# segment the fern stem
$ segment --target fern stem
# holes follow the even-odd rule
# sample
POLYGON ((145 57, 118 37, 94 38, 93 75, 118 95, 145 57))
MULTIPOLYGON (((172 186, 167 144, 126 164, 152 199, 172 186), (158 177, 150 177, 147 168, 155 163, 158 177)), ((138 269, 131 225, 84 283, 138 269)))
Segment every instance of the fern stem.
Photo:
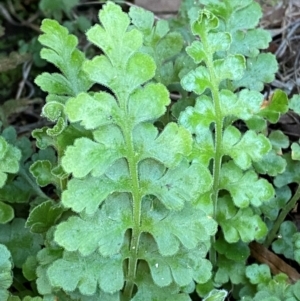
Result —
POLYGON ((134 227, 133 225, 130 246, 130 256, 128 262, 127 280, 125 284, 123 295, 124 301, 130 301, 132 297, 137 268, 138 256, 138 250, 141 231, 140 232, 141 216, 141 200, 142 198, 140 192, 138 172, 138 162, 136 154, 134 148, 132 134, 132 128, 128 123, 124 127, 123 133, 125 138, 125 142, 127 149, 127 158, 130 176, 132 183, 132 208, 134 227))
POLYGON ((294 208, 300 197, 300 185, 298 185, 298 187, 294 195, 291 199, 285 206, 281 211, 271 230, 269 232, 263 245, 267 248, 269 247, 275 238, 281 225, 284 221, 286 217, 293 208, 294 208))
MULTIPOLYGON (((217 220, 216 219, 219 188, 220 174, 221 170, 222 156, 222 144, 223 124, 223 120, 221 112, 220 100, 219 93, 219 82, 215 73, 213 62, 213 55, 210 51, 210 49, 205 30, 203 30, 201 37, 202 42, 206 53, 210 53, 205 61, 207 67, 210 74, 211 84, 211 89, 212 97, 214 105, 216 119, 215 120, 215 155, 213 165, 213 181, 212 192, 213 214, 213 219, 217 220)), ((211 262, 214 267, 217 265, 217 257, 216 252, 213 245, 215 244, 215 236, 211 236, 211 241, 212 247, 210 248, 209 257, 211 262)))

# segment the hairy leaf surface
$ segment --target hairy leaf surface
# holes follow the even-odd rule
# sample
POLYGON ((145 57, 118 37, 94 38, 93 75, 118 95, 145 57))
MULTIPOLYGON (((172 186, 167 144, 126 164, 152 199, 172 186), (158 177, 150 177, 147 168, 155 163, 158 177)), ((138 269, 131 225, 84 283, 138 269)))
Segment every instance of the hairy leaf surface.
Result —
POLYGON ((217 220, 222 228, 224 235, 225 240, 230 243, 237 243, 240 239, 244 242, 249 242, 255 239, 261 239, 266 235, 267 231, 267 227, 261 219, 259 215, 254 214, 253 210, 249 207, 244 209, 237 209, 234 205, 229 196, 221 198, 220 197, 217 215, 217 220))
POLYGON ((11 270, 12 268, 11 256, 9 251, 5 246, 5 245, 0 244, 0 271, 1 269, 0 276, 0 296, 1 300, 6 300, 9 296, 8 288, 10 287, 13 281, 12 272, 11 270))
POLYGON ((186 205, 183 210, 169 213, 167 210, 162 210, 160 205, 156 203, 152 204, 151 202, 145 205, 148 210, 146 212, 143 217, 142 229, 146 232, 151 233, 157 243, 159 251, 163 256, 167 256, 174 255, 179 249, 180 243, 188 249, 192 249, 196 247, 199 242, 209 242, 209 237, 215 233, 217 229, 217 223, 210 217, 205 215, 203 211, 197 210, 190 205, 186 205))
POLYGON ((79 291, 84 295, 92 295, 95 293, 98 286, 105 292, 109 293, 113 293, 120 290, 123 286, 124 279, 122 265, 123 259, 120 254, 107 258, 102 257, 99 253, 94 253, 88 257, 84 257, 76 253, 64 251, 63 258, 57 260, 51 265, 47 271, 50 283, 54 287, 60 287, 68 292, 72 292, 78 287, 79 291))
POLYGON ((271 199, 274 195, 274 191, 273 187, 269 182, 264 179, 258 179, 258 175, 252 170, 244 172, 237 166, 231 160, 231 162, 224 164, 222 169, 220 183, 220 188, 229 191, 231 195, 236 206, 243 208, 247 207, 250 203, 255 206, 259 207, 262 203, 271 199))
POLYGON ((223 146, 223 150, 224 154, 228 155, 233 158, 234 161, 238 166, 244 170, 249 168, 252 164, 253 161, 256 162, 262 159, 263 155, 267 154, 271 149, 271 145, 269 141, 265 136, 261 134, 257 135, 254 131, 249 130, 242 136, 238 129, 232 126, 230 126, 225 129, 223 137, 224 141, 223 146))
POLYGON ((173 281, 180 286, 186 286, 195 279, 198 282, 203 283, 210 279, 212 266, 210 262, 204 258, 207 251, 205 245, 200 245, 196 248, 188 251, 184 248, 180 248, 176 255, 166 256, 162 257, 158 251, 155 242, 149 237, 144 237, 139 250, 140 258, 147 261, 154 281, 158 286, 162 287, 170 285, 173 281))

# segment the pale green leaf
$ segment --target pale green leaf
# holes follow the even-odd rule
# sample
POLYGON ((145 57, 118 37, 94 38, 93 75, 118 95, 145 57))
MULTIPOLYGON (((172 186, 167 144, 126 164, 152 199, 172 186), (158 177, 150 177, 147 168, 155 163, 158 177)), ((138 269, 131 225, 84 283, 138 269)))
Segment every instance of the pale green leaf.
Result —
MULTIPOLYGON (((44 248, 38 252, 37 256, 38 266, 36 269, 37 278, 36 282, 39 293, 43 295, 49 295, 52 293, 52 289, 49 280, 47 273, 47 268, 56 260, 60 259, 63 255, 63 251, 60 247, 58 250, 57 245, 56 245, 54 249, 47 247, 49 248, 44 248)), ((51 230, 46 233, 48 239, 52 241, 53 240, 53 236, 52 234, 53 230, 51 230)))
POLYGON ((253 1, 245 1, 245 3, 241 3, 240 1, 233 2, 228 0, 227 5, 233 7, 234 9, 234 13, 230 14, 227 11, 227 16, 229 16, 227 25, 230 30, 233 31, 248 29, 256 27, 262 15, 262 12, 259 4, 253 1), (241 9, 236 6, 245 6, 241 9))
POLYGON ((61 288, 67 292, 73 292, 77 287, 82 295, 92 295, 95 293, 98 286, 105 292, 110 293, 116 292, 122 289, 124 283, 123 266, 123 259, 121 255, 115 255, 111 257, 105 258, 98 253, 94 253, 87 257, 83 257, 79 254, 74 252, 66 252, 65 250, 63 257, 53 262, 51 266, 48 268, 47 273, 51 286, 61 288))
MULTIPOLYGON (((149 80, 154 76, 156 67, 155 63, 152 58, 152 57, 142 53, 137 52, 129 58, 126 68, 124 71, 125 78, 125 82, 124 89, 126 88, 128 92, 131 91, 149 80)), ((126 90, 121 90, 122 87, 120 89, 123 94, 126 90)))
MULTIPOLYGON (((122 126, 125 118, 122 114, 121 111, 117 105, 115 99, 109 94, 103 92, 97 93, 92 97, 87 94, 81 94, 76 98, 71 99, 67 102, 66 111, 71 121, 74 122, 82 120, 81 124, 88 129, 93 129, 107 124, 116 123, 122 126), (79 105, 83 110, 78 110, 79 105)), ((169 99, 167 90, 160 84, 148 84, 145 88, 137 90, 131 95, 128 103, 128 107, 132 122, 132 126, 141 122, 150 121, 159 117, 165 112, 166 108, 170 101, 169 99), (147 106, 147 110, 143 109, 147 106)))
POLYGON ((85 209, 88 214, 94 213, 107 196, 114 191, 116 185, 109 179, 103 177, 103 178, 87 177, 83 179, 71 179, 68 183, 67 191, 66 189, 62 195, 62 202, 64 206, 68 208, 72 208, 76 212, 80 212, 85 209))
POLYGON ((204 165, 205 166, 209 166, 209 164, 210 160, 214 158, 215 152, 214 144, 213 139, 213 133, 207 128, 203 127, 202 129, 198 128, 197 131, 196 137, 192 153, 189 157, 196 162, 200 162, 199 163, 204 165))
POLYGON ((249 279, 252 284, 267 283, 271 278, 270 268, 265 264, 257 265, 259 264, 253 264, 249 266, 247 266, 246 271, 246 275, 249 279))
POLYGON ((300 300, 300 281, 298 280, 293 286, 293 293, 298 300, 300 300))
POLYGON ((193 43, 185 49, 188 54, 194 61, 197 64, 201 63, 204 59, 205 62, 207 59, 207 55, 205 51, 202 43, 198 41, 193 41, 193 43))
POLYGON ((75 141, 74 145, 68 147, 62 160, 62 166, 67 172, 72 173, 76 177, 83 177, 91 173, 95 176, 99 176, 103 174, 107 169, 110 166, 119 158, 123 157, 122 152, 122 144, 115 146, 115 149, 107 148, 102 144, 93 141, 87 138, 80 138, 75 141), (80 158, 85 158, 82 160, 77 160, 80 158))
POLYGON ((153 26, 154 24, 154 14, 151 12, 146 10, 141 7, 135 6, 131 6, 133 7, 130 7, 129 15, 131 19, 133 24, 145 35, 150 34, 153 26))
POLYGON ((64 70, 65 66, 65 59, 70 59, 72 53, 76 48, 78 41, 77 37, 69 34, 67 29, 59 24, 57 21, 47 19, 42 22, 41 29, 44 33, 39 38, 40 43, 48 48, 44 50, 45 55, 42 54, 42 57, 57 66, 60 70, 64 70))
MULTIPOLYGON (((120 292, 113 293, 113 294, 104 292, 99 288, 97 288, 96 292, 92 295, 91 296, 87 295, 83 295, 78 289, 73 292, 68 292, 67 296, 65 296, 65 293, 61 298, 60 295, 55 294, 59 299, 60 300, 65 301, 69 301, 71 297, 73 299, 71 300, 90 301, 100 301, 98 300, 105 301, 120 301, 120 292)), ((53 301, 53 299, 48 299, 50 300, 42 300, 45 301, 53 301)))
POLYGON ((135 150, 135 154, 136 158, 140 161, 147 158, 151 158, 163 163, 166 167, 173 168, 179 164, 183 157, 189 155, 191 151, 192 147, 192 139, 190 134, 185 128, 181 127, 174 123, 168 123, 160 135, 158 137, 158 130, 151 124, 144 123, 136 127, 133 133, 134 137, 135 150))
POLYGON ((228 196, 219 199, 218 204, 217 220, 221 227, 224 234, 225 240, 230 243, 235 243, 241 240, 247 243, 255 239, 262 239, 267 233, 267 227, 261 219, 259 215, 255 215, 251 208, 241 209, 237 209, 232 202, 232 200, 228 196))
POLYGON ((67 101, 65 111, 70 121, 73 122, 81 121, 81 125, 82 125, 87 129, 94 129, 100 126, 113 123, 115 121, 113 117, 117 114, 119 109, 113 96, 105 92, 99 92, 101 93, 96 93, 92 96, 86 93, 80 93, 76 98, 72 98, 67 101))
MULTIPOLYGON (((97 57, 85 65, 85 69, 91 78, 114 91, 118 98, 123 98, 123 94, 129 95, 133 91, 139 86, 152 78, 155 74, 155 64, 152 58, 147 54, 136 52, 142 45, 143 39, 142 34, 137 29, 128 27, 130 22, 128 16, 121 11, 120 7, 110 2, 100 11, 99 18, 103 26, 96 25, 87 32, 88 39, 102 49, 107 58, 103 56, 97 57), (109 71, 102 74, 98 72, 99 68, 109 71), (111 21, 116 19, 118 22, 111 21)), ((171 55, 173 51, 168 47, 163 47, 162 51, 158 51, 162 57, 171 55)), ((175 42, 172 35, 170 40, 177 43, 172 43, 176 49, 174 51, 177 52, 177 44, 179 35, 176 34, 175 42)), ((171 43, 166 41, 168 45, 171 43)))
POLYGON ((278 69, 278 65, 276 59, 274 55, 270 53, 262 53, 257 56, 253 58, 248 58, 246 62, 246 69, 244 73, 242 78, 234 81, 233 84, 236 89, 242 87, 248 88, 250 90, 254 90, 259 91, 263 90, 265 83, 269 83, 273 81, 275 77, 275 73, 276 73, 278 69))
POLYGON ((43 116, 47 117, 50 121, 54 122, 58 120, 59 118, 59 117, 63 116, 64 109, 64 105, 58 102, 52 101, 50 102, 45 104, 42 110, 42 116, 43 116))
POLYGON ((0 141, 2 144, 2 157, 0 161, 0 188, 3 187, 6 181, 7 177, 7 173, 17 173, 19 169, 19 162, 22 156, 21 151, 17 148, 7 143, 3 137, 0 137, 0 141))
POLYGON ((173 283, 168 286, 160 287, 156 285, 153 281, 147 268, 143 262, 139 265, 140 268, 137 274, 136 283, 138 287, 138 291, 132 299, 132 301, 152 301, 156 300, 173 301, 189 301, 191 300, 188 294, 182 292, 179 286, 173 283))
POLYGON ((8 144, 4 138, 5 137, 0 136, 0 159, 2 160, 4 157, 8 149, 8 144))
POLYGON ((142 34, 136 29, 129 30, 128 27, 130 23, 130 19, 126 13, 122 12, 121 7, 112 2, 108 2, 99 13, 99 19, 102 25, 95 25, 86 33, 89 40, 103 50, 106 55, 107 55, 114 66, 118 67, 125 66, 132 54, 140 48, 142 44, 142 34))
POLYGON ((300 95, 298 94, 296 94, 290 99, 289 104, 289 108, 295 112, 295 113, 300 114, 300 95))
MULTIPOLYGON (((126 150, 124 138, 124 132, 122 132, 122 127, 120 127, 114 124, 110 124, 112 125, 106 125, 101 127, 94 131, 93 132, 93 136, 95 140, 96 141, 107 148, 112 150, 117 149, 116 151, 122 153, 126 156, 126 150)), ((126 122, 128 128, 130 126, 129 122, 127 124, 126 122)), ((125 123, 122 125, 125 126, 125 123)))
MULTIPOLYGON (((236 11, 242 10, 246 10, 247 12, 248 6, 254 1, 252 0, 245 0, 241 2, 242 1, 236 0, 232 0, 224 2, 223 1, 207 0, 201 0, 201 3, 207 6, 209 10, 213 12, 214 14, 228 22, 232 15, 234 15, 236 11)), ((252 27, 250 22, 249 27, 252 27)), ((247 25, 246 28, 248 27, 247 25)))
POLYGON ((267 154, 271 149, 271 145, 268 139, 262 134, 258 134, 254 131, 249 130, 242 136, 238 129, 232 126, 230 126, 225 129, 223 137, 223 150, 224 154, 228 155, 233 158, 234 162, 241 168, 244 170, 249 168, 252 164, 252 162, 256 162, 262 159, 263 155, 267 154))
POLYGON ((92 84, 87 76, 82 71, 82 65, 85 59, 84 54, 77 49, 78 40, 74 35, 70 35, 65 27, 61 26, 57 21, 45 19, 42 23, 41 29, 44 33, 39 38, 40 43, 48 48, 43 48, 41 52, 41 57, 53 64, 61 70, 65 79, 62 80, 62 76, 57 74, 51 75, 47 73, 39 75, 36 80, 36 83, 41 86, 42 90, 56 94, 58 93, 62 95, 66 94, 74 96, 82 91, 87 91, 92 84), (66 87, 62 87, 61 82, 63 81, 66 85, 66 87))
POLYGON ((258 173, 263 174, 267 174, 271 176, 276 176, 284 172, 286 168, 286 160, 279 154, 276 151, 272 150, 271 151, 262 157, 260 161, 256 162, 253 162, 253 166, 258 173))
POLYGON ((3 187, 7 179, 7 174, 3 172, 0 170, 0 187, 3 187))
POLYGON ((139 258, 146 261, 149 266, 153 280, 159 287, 164 287, 169 285, 173 282, 181 286, 187 286, 194 280, 203 283, 211 278, 212 265, 205 257, 207 250, 205 246, 201 245, 194 249, 189 251, 184 248, 182 248, 175 254, 171 256, 161 256, 157 250, 157 246, 150 236, 146 237, 144 236, 140 243, 139 252, 139 258))
POLYGON ((290 285, 288 280, 288 276, 284 273, 280 273, 274 276, 273 275, 273 279, 268 279, 270 280, 266 282, 262 282, 257 285, 257 288, 259 292, 255 295, 255 301, 259 301, 263 300, 270 301, 268 300, 281 301, 296 301, 300 299, 295 299, 295 295, 293 291, 294 286, 296 289, 296 285, 290 285), (264 297, 265 299, 262 298, 264 297))
POLYGON ((147 204, 144 200, 144 210, 142 226, 143 231, 150 233, 157 243, 159 252, 164 256, 168 256, 176 254, 179 251, 180 243, 187 249, 193 249, 201 242, 209 242, 210 236, 214 235, 217 229, 217 225, 214 220, 199 209, 195 209, 192 205, 187 204, 181 211, 170 211, 166 209, 156 200, 148 200, 147 204))
POLYGON ((219 24, 219 21, 217 17, 208 10, 204 9, 200 11, 198 19, 192 24, 192 31, 194 35, 197 35, 201 36, 203 34, 201 33, 206 33, 214 29, 218 28, 219 24))
MULTIPOLYGON (((250 297, 248 296, 244 297, 244 300, 247 301, 280 301, 282 300, 269 293, 265 291, 260 291, 254 296, 256 297, 250 297)), ((296 301, 292 299, 291 301, 296 301)))
POLYGON ((84 210, 89 214, 95 213, 99 206, 104 201, 107 196, 116 191, 131 191, 129 174, 127 162, 124 160, 118 160, 115 164, 110 167, 109 171, 106 172, 106 175, 100 178, 96 178, 89 176, 82 179, 71 179, 68 183, 67 189, 62 193, 62 202, 65 207, 70 208, 76 212, 81 212, 84 210))
POLYGON ((67 78, 62 75, 57 73, 53 73, 51 74, 47 72, 45 72, 41 74, 35 79, 35 83, 45 92, 52 93, 50 94, 65 95, 74 95, 74 93, 72 85, 67 78))
POLYGON ((159 165, 156 163, 148 160, 141 163, 140 167, 140 171, 141 190, 144 195, 155 195, 168 209, 175 210, 181 210, 184 206, 186 202, 193 202, 202 194, 208 191, 212 185, 212 178, 208 169, 204 166, 198 163, 189 164, 186 160, 183 160, 176 168, 167 170, 165 173, 163 169, 159 169, 159 165))
POLYGON ((200 66, 196 68, 197 69, 191 71, 186 75, 182 78, 181 83, 182 87, 186 90, 192 92, 190 91, 194 91, 196 94, 201 95, 207 88, 211 88, 211 79, 208 70, 204 66, 200 66))
POLYGON ((133 125, 137 125, 139 123, 147 121, 151 121, 158 118, 165 113, 167 107, 170 103, 169 94, 167 89, 163 85, 151 83, 147 85, 142 89, 136 90, 130 97, 128 103, 128 112, 132 121, 133 125))
POLYGON ((235 54, 241 54, 248 57, 256 57, 259 53, 260 49, 265 49, 268 47, 271 40, 271 34, 267 31, 263 29, 259 28, 254 28, 256 29, 251 29, 247 31, 239 30, 233 33, 232 34, 232 42, 230 46, 230 53, 235 54))
POLYGON ((0 300, 7 300, 9 296, 8 287, 9 289, 13 282, 12 271, 12 267, 11 256, 9 251, 6 247, 5 245, 0 244, 0 300))
POLYGON ((211 123, 215 122, 215 111, 213 103, 211 98, 205 95, 202 95, 197 98, 196 103, 194 107, 189 106, 180 114, 179 119, 179 123, 181 124, 192 133, 196 133, 196 129, 201 126, 209 127, 211 123))
POLYGON ((178 82, 178 74, 181 70, 176 68, 176 61, 184 44, 183 39, 181 34, 175 31, 170 31, 169 22, 161 19, 154 23, 154 14, 139 7, 133 6, 130 9, 129 14, 132 19, 132 23, 144 34, 144 45, 142 46, 141 51, 148 54, 153 57, 157 66, 156 73, 154 78, 159 82, 167 86, 175 82, 178 82))
POLYGON ((123 68, 123 69, 113 66, 108 58, 102 55, 102 56, 95 57, 92 61, 87 61, 84 66, 84 69, 91 79, 92 80, 105 86, 111 89, 117 96, 119 101, 124 101, 123 94, 127 97, 137 88, 152 78, 155 74, 155 70, 156 66, 152 58, 146 54, 140 53, 134 53, 128 60, 127 64, 123 68), (107 70, 104 72, 99 73, 99 70, 107 70))
POLYGON ((214 66, 215 72, 218 82, 220 82, 225 79, 233 80, 237 80, 241 79, 244 73, 245 69, 245 58, 241 55, 229 55, 231 56, 228 56, 224 59, 219 59, 214 61, 214 66))
POLYGON ((236 206, 243 208, 248 207, 250 203, 254 206, 258 207, 264 202, 269 201, 274 195, 274 191, 273 187, 267 180, 263 179, 259 179, 257 174, 253 170, 249 170, 244 172, 237 166, 231 161, 222 166, 220 182, 220 189, 224 189, 230 192, 231 195, 236 206))
POLYGON ((12 220, 14 217, 14 212, 13 207, 1 201, 0 202, 0 224, 5 224, 12 220))
POLYGON ((299 162, 300 158, 300 145, 297 143, 292 143, 291 148, 292 150, 291 155, 293 160, 298 160, 299 162))
POLYGON ((27 296, 23 298, 22 301, 42 301, 44 300, 40 297, 35 297, 27 296))
POLYGON ((207 42, 209 46, 209 50, 212 54, 219 51, 227 51, 230 46, 232 41, 231 36, 228 32, 217 32, 215 33, 208 33, 207 38, 207 42))
POLYGON ((79 251, 84 256, 91 255, 97 248, 101 254, 106 257, 119 253, 123 243, 126 230, 133 227, 131 202, 127 194, 122 194, 112 197, 108 197, 104 205, 92 216, 87 214, 82 217, 71 217, 65 222, 58 225, 55 234, 55 241, 69 251, 79 251), (89 236, 85 234, 89 232, 89 236))
POLYGON ((263 101, 263 96, 260 92, 252 91, 245 89, 241 90, 237 95, 232 92, 224 89, 220 91, 220 97, 221 109, 224 117, 232 115, 240 119, 244 120, 248 120, 260 111, 261 106, 263 101))
POLYGON ((154 39, 157 40, 165 36, 169 31, 170 30, 168 22, 165 20, 159 20, 156 25, 154 36, 154 39))

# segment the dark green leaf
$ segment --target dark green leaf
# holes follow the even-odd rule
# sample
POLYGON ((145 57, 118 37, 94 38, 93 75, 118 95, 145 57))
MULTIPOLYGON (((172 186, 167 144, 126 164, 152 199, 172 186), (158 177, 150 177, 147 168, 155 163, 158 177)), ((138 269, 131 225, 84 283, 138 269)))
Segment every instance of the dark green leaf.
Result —
POLYGON ((11 224, 2 225, 0 228, 0 243, 5 244, 11 253, 15 267, 21 268, 24 263, 29 255, 35 254, 40 250, 42 242, 42 237, 39 235, 30 233, 29 230, 25 229, 25 220, 19 218, 15 218, 11 224))
POLYGON ((51 226, 55 225, 56 221, 59 219, 63 212, 63 211, 62 207, 58 204, 54 204, 53 201, 47 200, 49 201, 44 202, 36 207, 31 211, 27 220, 25 226, 30 228, 31 232, 36 233, 43 233, 47 231, 51 226))

